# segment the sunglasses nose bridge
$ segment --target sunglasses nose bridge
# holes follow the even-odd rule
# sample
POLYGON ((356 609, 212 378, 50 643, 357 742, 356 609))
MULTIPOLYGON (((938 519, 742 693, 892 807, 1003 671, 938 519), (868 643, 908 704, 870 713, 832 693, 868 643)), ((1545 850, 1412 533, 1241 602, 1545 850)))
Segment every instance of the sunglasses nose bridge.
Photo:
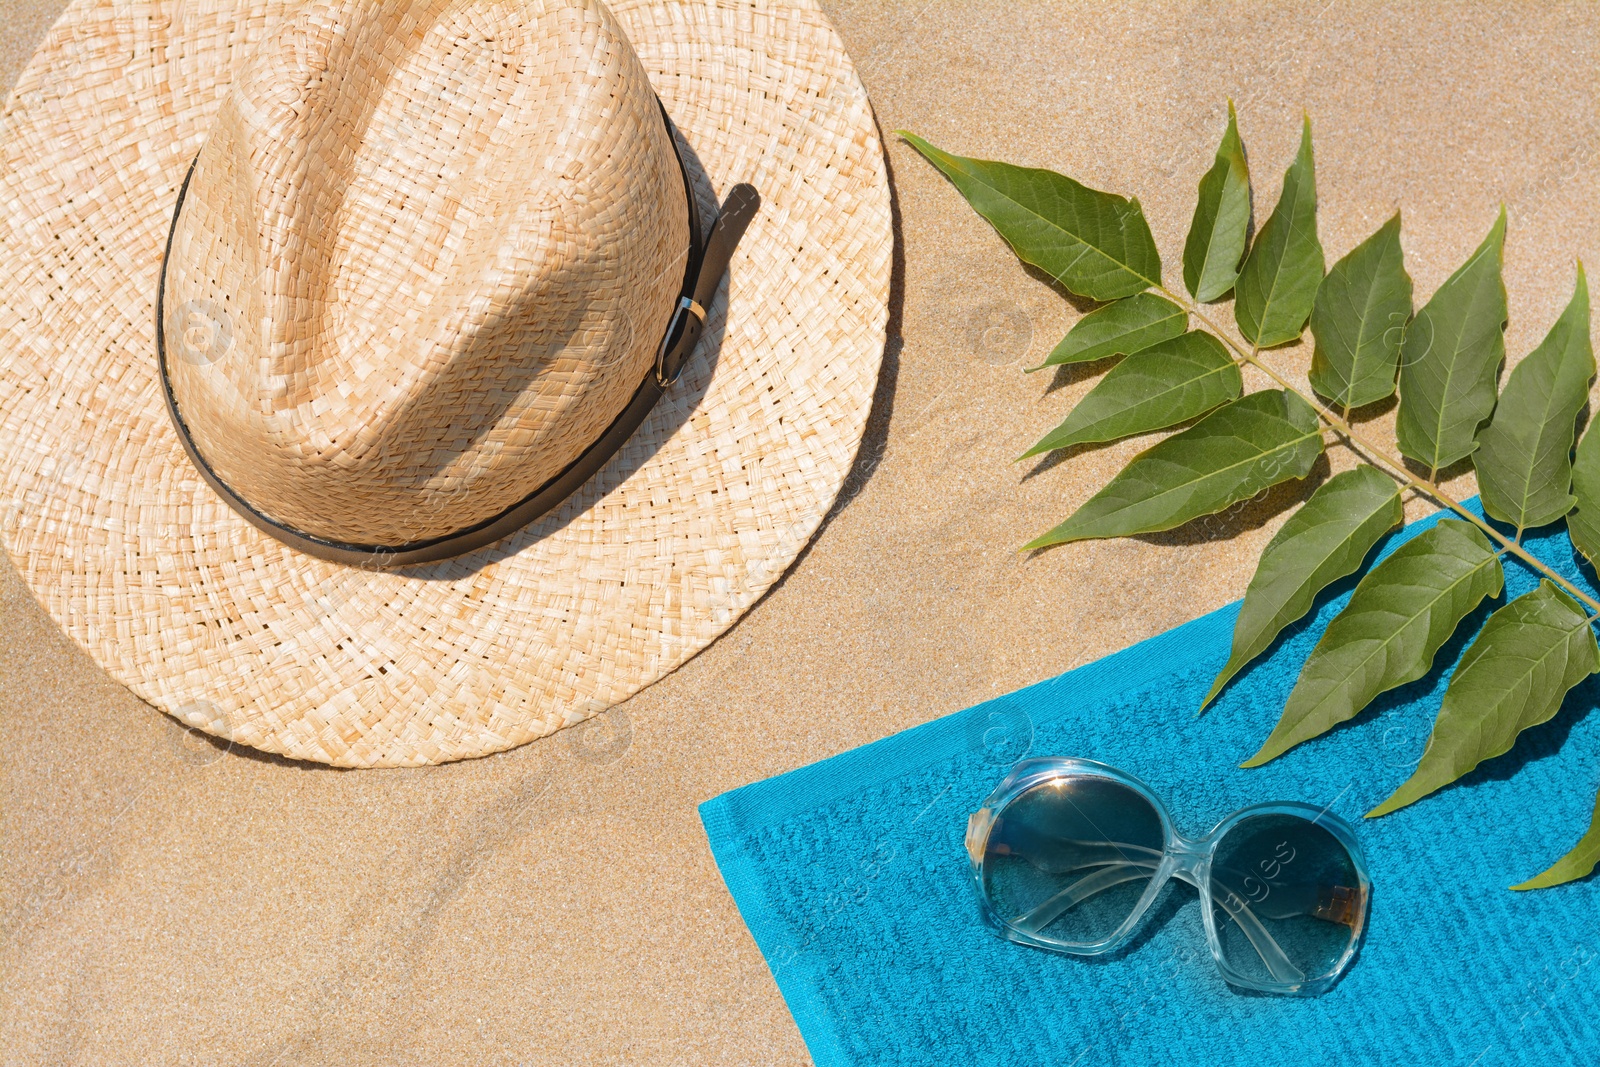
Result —
POLYGON ((1199 888, 1202 872, 1210 853, 1208 842, 1188 839, 1174 833, 1168 845, 1168 853, 1175 865, 1172 872, 1173 876, 1199 888))

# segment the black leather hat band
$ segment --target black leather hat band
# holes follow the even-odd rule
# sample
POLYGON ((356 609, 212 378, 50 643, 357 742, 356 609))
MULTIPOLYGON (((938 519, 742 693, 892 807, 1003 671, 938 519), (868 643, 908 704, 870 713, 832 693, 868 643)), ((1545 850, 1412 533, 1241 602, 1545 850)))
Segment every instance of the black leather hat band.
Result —
POLYGON ((683 286, 652 365, 630 401, 600 437, 564 469, 527 496, 495 516, 442 536, 398 545, 361 544, 320 538, 273 520, 250 505, 211 469, 199 452, 177 406, 169 377, 165 338, 165 296, 168 261, 183 204, 196 163, 192 161, 178 195, 163 257, 156 303, 157 351, 167 410, 188 457, 207 484, 240 515, 263 532, 311 556, 339 563, 382 569, 444 560, 490 545, 556 508, 608 462, 644 421, 665 390, 678 380, 702 333, 706 313, 737 244, 761 202, 753 186, 742 183, 732 187, 707 237, 702 244, 700 216, 686 165, 671 122, 663 106, 662 115, 677 155, 687 201, 690 244, 683 286))

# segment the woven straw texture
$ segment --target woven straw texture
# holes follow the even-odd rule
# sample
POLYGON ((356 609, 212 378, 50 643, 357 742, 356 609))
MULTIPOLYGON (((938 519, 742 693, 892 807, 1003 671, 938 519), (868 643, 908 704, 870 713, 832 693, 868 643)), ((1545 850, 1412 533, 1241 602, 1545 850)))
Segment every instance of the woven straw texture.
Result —
POLYGON ((620 413, 645 375, 682 283, 689 239, 681 169, 646 75, 614 20, 598 3, 391 5, 351 0, 317 8, 259 47, 235 77, 184 198, 166 274, 166 351, 178 408, 211 469, 256 509, 298 530, 332 540, 388 546, 447 535, 499 515, 567 467, 620 413))
MULTIPOLYGON (((351 767, 432 763, 496 752, 588 718, 671 670, 719 635, 779 577, 821 522, 853 459, 873 395, 885 334, 893 230, 881 147, 865 95, 832 28, 812 5, 617 3, 609 10, 697 160, 702 208, 738 180, 754 183, 764 201, 709 312, 705 339, 679 382, 614 460, 555 513, 495 546, 444 564, 383 574, 308 559, 256 531, 207 489, 187 461, 163 410, 155 357, 154 302, 162 250, 178 186, 261 43, 303 23, 307 4, 209 2, 73 4, 22 73, 0 124, 0 241, 9 271, 0 282, 0 500, 7 552, 42 605, 94 659, 141 697, 192 726, 275 753, 351 767)), ((274 456, 238 457, 269 487, 274 456)), ((372 508, 371 530, 398 530, 395 510, 372 508)), ((357 294, 351 336, 377 323, 357 294)), ((296 231, 319 243, 352 231, 296 231)), ((408 329, 436 338, 423 318, 408 329)), ((528 176, 496 175, 516 188, 528 176)))

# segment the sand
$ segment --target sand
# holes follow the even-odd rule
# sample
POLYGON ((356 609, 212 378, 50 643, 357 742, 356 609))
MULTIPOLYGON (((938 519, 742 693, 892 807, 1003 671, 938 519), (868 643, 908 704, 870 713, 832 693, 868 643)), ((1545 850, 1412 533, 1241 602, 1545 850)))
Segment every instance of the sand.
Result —
MULTIPOLYGON (((1059 461, 1011 462, 1094 382, 1093 373, 1024 376, 1080 311, 1025 270, 934 170, 889 136, 900 240, 886 370, 861 456, 831 519, 782 583, 711 649, 587 729, 570 731, 501 756, 421 771, 338 772, 215 747, 186 734, 110 680, 55 629, 8 565, 0 566, 0 1056, 8 1064, 377 1064, 802 1063, 807 1055, 774 983, 718 877, 694 806, 726 789, 812 762, 1097 658, 1236 599, 1295 494, 1278 491, 1229 518, 1161 536, 1073 546, 1025 558, 1014 547, 1062 519, 1148 441, 1080 451, 1059 461)), ((886 132, 909 127, 950 150, 1057 168, 1090 184, 1141 197, 1173 279, 1198 178, 1210 161, 1230 96, 1237 101, 1264 219, 1308 112, 1316 130, 1322 237, 1331 264, 1399 208, 1419 303, 1470 253, 1506 202, 1512 360, 1532 348, 1571 293, 1574 256, 1600 262, 1599 121, 1592 98, 1600 9, 1529 4, 1504 13, 1423 5, 1384 11, 1359 0, 1300 8, 1243 4, 1216 13, 1183 6, 829 2, 886 132)), ((61 4, 0 1, 0 78, 7 87, 61 4)), ((1303 376, 1310 350, 1299 346, 1271 357, 1285 372, 1303 376)), ((1369 428, 1391 439, 1392 410, 1369 428)))

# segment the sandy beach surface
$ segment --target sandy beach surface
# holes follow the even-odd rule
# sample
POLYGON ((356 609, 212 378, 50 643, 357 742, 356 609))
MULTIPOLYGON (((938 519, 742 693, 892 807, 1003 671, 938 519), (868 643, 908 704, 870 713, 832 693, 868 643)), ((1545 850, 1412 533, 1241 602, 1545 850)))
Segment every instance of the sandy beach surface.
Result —
MULTIPOLYGON (((1539 3, 1504 8, 1347 2, 1211 5, 828 1, 826 5, 865 82, 889 147, 899 232, 889 344, 874 413, 855 469, 827 524, 780 585, 708 651, 596 722, 495 757, 417 771, 340 772, 217 747, 189 734, 111 681, 54 627, 7 562, 0 567, 0 1061, 9 1064, 468 1064, 784 1064, 808 1061, 790 1016, 710 857, 695 805, 723 791, 812 762, 1098 658, 1235 599, 1297 494, 1279 490, 1223 519, 1160 535, 1019 555, 1015 547, 1056 523, 1105 483, 1148 438, 1022 464, 1012 459, 1058 421, 1105 368, 1026 376, 1082 311, 1020 266, 993 231, 892 131, 906 127, 953 151, 1047 167, 1142 200, 1173 281, 1196 190, 1235 99, 1264 221, 1308 113, 1315 129, 1322 238, 1330 265, 1400 208, 1418 306, 1476 246, 1505 202, 1512 361, 1538 342, 1571 293, 1574 257, 1600 263, 1600 116, 1593 95, 1600 8, 1539 3)), ((0 0, 0 84, 9 87, 62 4, 0 0)), ((1304 378, 1309 344, 1272 354, 1282 371, 1304 378)), ((1392 441, 1392 409, 1368 428, 1392 441)), ((1474 492, 1467 473, 1450 482, 1460 496, 1474 492)), ((1354 463, 1335 448, 1332 471, 1354 463)))

